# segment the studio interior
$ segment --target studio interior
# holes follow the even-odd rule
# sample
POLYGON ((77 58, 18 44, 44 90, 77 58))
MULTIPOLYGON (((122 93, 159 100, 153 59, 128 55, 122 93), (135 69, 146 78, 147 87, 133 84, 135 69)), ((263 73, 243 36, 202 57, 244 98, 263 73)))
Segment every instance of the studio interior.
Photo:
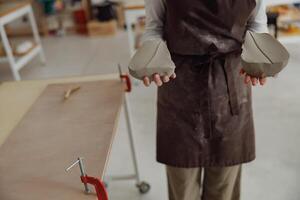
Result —
POLYGON ((190 200, 300 200, 300 77, 300 0, 125 0, 0 0, 0 200, 190 200))

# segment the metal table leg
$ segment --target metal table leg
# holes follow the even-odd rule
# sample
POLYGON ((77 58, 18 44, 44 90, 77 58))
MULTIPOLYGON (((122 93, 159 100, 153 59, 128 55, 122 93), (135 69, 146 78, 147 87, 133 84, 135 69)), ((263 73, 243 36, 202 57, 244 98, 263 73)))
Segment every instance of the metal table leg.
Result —
MULTIPOLYGON (((130 111, 130 107, 128 99, 127 93, 125 93, 124 103, 125 121, 126 119, 127 130, 129 138, 130 148, 133 163, 134 167, 134 174, 130 175, 118 176, 109 176, 104 178, 107 180, 132 180, 132 179, 136 181, 136 186, 139 190, 141 194, 144 194, 150 191, 150 184, 144 181, 141 181, 140 176, 137 159, 135 146, 134 139, 132 124, 130 111)), ((121 80, 126 82, 127 86, 126 92, 127 90, 128 94, 131 90, 131 84, 130 79, 128 75, 123 75, 121 69, 119 65, 119 69, 121 80)))

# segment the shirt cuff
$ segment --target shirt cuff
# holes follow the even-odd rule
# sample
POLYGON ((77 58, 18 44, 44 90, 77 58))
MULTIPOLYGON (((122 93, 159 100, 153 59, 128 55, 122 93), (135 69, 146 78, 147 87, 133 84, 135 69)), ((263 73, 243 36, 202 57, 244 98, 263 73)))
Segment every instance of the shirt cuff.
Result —
POLYGON ((268 25, 265 23, 252 22, 252 23, 248 25, 248 30, 256 33, 269 33, 268 25))

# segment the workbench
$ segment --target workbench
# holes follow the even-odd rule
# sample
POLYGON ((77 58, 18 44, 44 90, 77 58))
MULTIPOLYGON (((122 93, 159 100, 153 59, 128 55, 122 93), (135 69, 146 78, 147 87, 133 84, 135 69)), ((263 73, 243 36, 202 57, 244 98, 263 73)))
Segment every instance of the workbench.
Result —
POLYGON ((146 193, 151 187, 144 182, 140 181, 136 160, 128 103, 126 98, 124 81, 127 83, 127 92, 130 88, 128 76, 110 75, 96 75, 98 76, 77 77, 49 80, 39 80, 1 83, 0 88, 0 181, 0 199, 11 200, 37 200, 70 199, 75 200, 96 199, 99 191, 102 196, 97 199, 108 200, 103 180, 119 117, 121 107, 124 106, 134 161, 135 171, 134 178, 141 193, 146 193), (67 88, 80 85, 80 89, 63 102, 62 94, 67 88), (64 170, 75 161, 74 166, 82 161, 86 163, 69 172, 64 170), (87 188, 88 184, 99 187, 98 190, 91 187, 87 188), (92 193, 87 195, 87 189, 92 193))

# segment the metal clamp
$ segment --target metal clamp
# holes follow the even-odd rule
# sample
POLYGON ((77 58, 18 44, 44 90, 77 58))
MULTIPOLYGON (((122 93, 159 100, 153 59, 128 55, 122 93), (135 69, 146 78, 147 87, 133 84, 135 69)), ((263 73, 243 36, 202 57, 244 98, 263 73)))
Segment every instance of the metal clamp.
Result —
POLYGON ((126 90, 124 91, 128 92, 131 92, 132 88, 132 86, 130 78, 127 74, 123 74, 121 68, 120 64, 118 64, 118 68, 121 80, 122 82, 123 80, 126 84, 126 90))
MULTIPOLYGON (((72 169, 72 168, 78 164, 79 164, 81 175, 81 177, 87 176, 86 175, 83 162, 83 158, 80 158, 80 156, 76 162, 75 162, 70 166, 66 169, 66 173, 67 172, 72 169)), ((84 183, 85 191, 86 193, 90 193, 90 190, 87 183, 84 183)))
POLYGON ((81 175, 81 180, 84 185, 85 193, 88 194, 92 191, 88 188, 88 184, 90 184, 94 186, 97 194, 98 200, 108 200, 108 195, 106 191, 105 187, 101 180, 97 178, 88 176, 86 175, 84 167, 83 158, 79 157, 73 164, 66 169, 66 171, 68 171, 78 164, 79 164, 81 175))

